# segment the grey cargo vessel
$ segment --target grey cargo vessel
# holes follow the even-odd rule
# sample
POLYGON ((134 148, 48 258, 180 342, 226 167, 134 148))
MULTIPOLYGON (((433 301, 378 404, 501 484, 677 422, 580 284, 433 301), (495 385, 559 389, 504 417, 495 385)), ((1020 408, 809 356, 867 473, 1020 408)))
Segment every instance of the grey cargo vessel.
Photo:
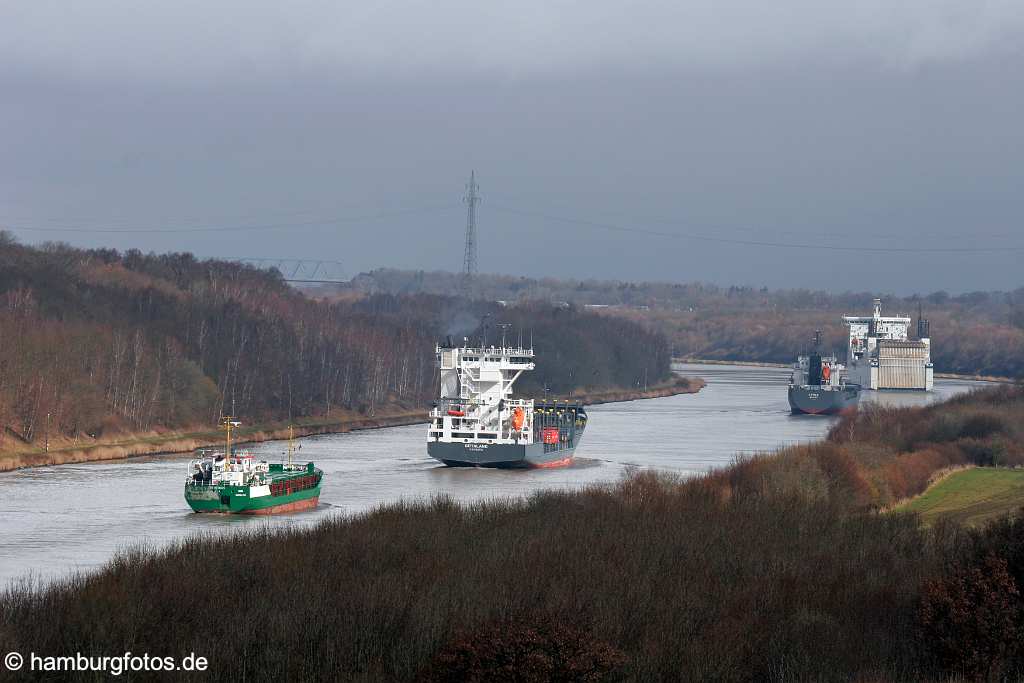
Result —
POLYGON ((858 384, 847 382, 844 366, 838 363, 834 355, 822 356, 819 350, 820 342, 820 332, 816 332, 814 348, 809 354, 800 356, 793 367, 793 372, 788 390, 788 399, 793 414, 816 414, 831 415, 842 414, 853 410, 857 407, 861 388, 858 384))
POLYGON ((428 455, 449 466, 494 467, 501 468, 562 466, 570 463, 587 424, 586 410, 578 402, 538 401, 512 398, 513 383, 525 372, 535 369, 533 348, 499 346, 474 347, 465 342, 461 346, 448 343, 435 348, 440 369, 440 396, 431 409, 427 440, 428 455))

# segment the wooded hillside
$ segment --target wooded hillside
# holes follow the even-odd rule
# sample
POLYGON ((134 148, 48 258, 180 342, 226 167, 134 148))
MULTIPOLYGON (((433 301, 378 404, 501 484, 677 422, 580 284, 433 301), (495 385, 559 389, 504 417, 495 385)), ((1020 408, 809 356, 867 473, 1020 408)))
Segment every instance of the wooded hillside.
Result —
POLYGON ((311 299, 292 289, 279 274, 232 262, 200 260, 188 253, 156 254, 75 249, 62 244, 31 248, 0 234, 0 418, 4 439, 35 444, 46 438, 213 424, 223 412, 244 416, 247 422, 327 414, 339 408, 373 414, 383 403, 426 404, 434 393, 434 343, 444 334, 488 335, 493 343, 498 323, 512 323, 509 334, 532 333, 541 360, 528 389, 564 393, 581 386, 633 386, 647 374, 651 382, 668 377, 669 353, 664 337, 632 323, 545 304, 511 308, 432 295, 401 296, 380 294, 332 302, 311 299))
MULTIPOLYGON (((954 296, 942 291, 904 297, 878 292, 834 293, 802 289, 778 290, 740 286, 723 287, 702 283, 627 282, 603 280, 535 279, 498 275, 478 276, 475 286, 480 297, 514 302, 522 299, 563 301, 643 323, 666 335, 676 357, 789 363, 806 346, 817 328, 823 330, 826 346, 845 354, 847 332, 840 319, 844 315, 868 315, 875 296, 883 298, 883 315, 905 314, 915 317, 920 309, 931 322, 933 358, 937 372, 1024 377, 1024 287, 1011 292, 971 292, 954 296)), ((356 291, 443 294, 459 290, 458 276, 448 273, 380 269, 354 277, 350 288, 356 291)))

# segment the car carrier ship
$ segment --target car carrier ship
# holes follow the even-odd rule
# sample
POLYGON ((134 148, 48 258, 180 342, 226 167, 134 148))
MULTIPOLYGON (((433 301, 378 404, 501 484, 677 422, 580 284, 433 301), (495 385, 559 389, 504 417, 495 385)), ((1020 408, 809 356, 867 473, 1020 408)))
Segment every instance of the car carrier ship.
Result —
POLYGON ((428 454, 445 465, 506 468, 525 467, 555 467, 569 464, 586 427, 588 414, 579 402, 521 399, 513 398, 513 384, 523 373, 535 369, 534 349, 517 346, 470 346, 467 339, 460 345, 454 345, 450 341, 436 347, 436 357, 440 372, 440 393, 431 410, 427 439, 428 454))
POLYGON ((290 427, 287 462, 281 463, 269 463, 257 460, 247 451, 232 452, 231 430, 241 424, 228 416, 221 423, 227 434, 224 452, 214 451, 190 462, 183 495, 194 512, 207 512, 245 514, 275 514, 317 507, 323 473, 311 463, 299 464, 293 462, 293 441, 290 427))
POLYGON ((885 317, 881 316, 881 299, 874 299, 872 316, 844 316, 843 321, 849 328, 849 342, 847 360, 848 373, 851 380, 866 389, 879 390, 906 390, 929 391, 933 389, 933 367, 930 354, 931 345, 929 321, 919 316, 917 326, 917 339, 910 339, 908 333, 912 321, 909 316, 885 317))
POLYGON ((852 411, 858 404, 861 387, 848 381, 844 366, 838 362, 834 354, 823 356, 820 350, 821 332, 816 330, 813 349, 808 354, 799 356, 794 366, 788 390, 788 399, 793 414, 837 415, 852 411))

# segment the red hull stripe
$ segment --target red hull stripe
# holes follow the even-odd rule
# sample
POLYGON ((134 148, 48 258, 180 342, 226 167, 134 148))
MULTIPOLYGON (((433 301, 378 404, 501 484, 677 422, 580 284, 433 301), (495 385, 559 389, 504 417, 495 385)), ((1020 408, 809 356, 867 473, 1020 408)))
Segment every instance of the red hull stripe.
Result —
POLYGON ((536 464, 533 465, 534 468, 553 468, 565 466, 569 465, 572 461, 572 456, 566 458, 561 460, 544 463, 536 464))
POLYGON ((291 512, 313 508, 318 506, 318 496, 311 498, 292 502, 265 508, 242 511, 242 514, 264 515, 291 512))

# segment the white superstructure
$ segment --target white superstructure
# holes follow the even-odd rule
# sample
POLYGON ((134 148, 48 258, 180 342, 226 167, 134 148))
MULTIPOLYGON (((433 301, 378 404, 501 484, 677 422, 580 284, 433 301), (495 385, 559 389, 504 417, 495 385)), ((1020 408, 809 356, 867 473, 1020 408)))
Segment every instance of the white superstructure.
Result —
POLYGON ((849 328, 849 340, 847 362, 849 381, 860 385, 866 389, 884 389, 931 390, 933 386, 933 367, 930 356, 930 344, 927 321, 920 321, 918 327, 918 339, 912 340, 907 335, 912 320, 909 316, 886 317, 881 316, 881 299, 874 299, 872 316, 844 316, 843 321, 849 328))
POLYGON ((463 346, 437 346, 436 350, 440 374, 440 398, 430 412, 429 441, 493 444, 529 444, 533 442, 534 401, 530 399, 512 399, 513 385, 523 372, 535 369, 534 350, 530 348, 501 346, 473 347, 467 343, 463 346))
POLYGON ((846 382, 845 366, 838 362, 834 355, 824 356, 819 356, 820 368, 816 373, 811 372, 811 355, 800 355, 797 360, 792 366, 792 372, 790 380, 790 384, 797 386, 807 386, 813 381, 816 386, 838 387, 846 382), (811 377, 815 373, 817 376, 811 377))
POLYGON ((188 467, 188 481, 201 481, 211 485, 221 485, 250 486, 264 484, 270 465, 265 461, 256 461, 253 455, 248 452, 233 452, 230 458, 225 458, 222 452, 214 452, 203 457, 191 460, 188 467))

